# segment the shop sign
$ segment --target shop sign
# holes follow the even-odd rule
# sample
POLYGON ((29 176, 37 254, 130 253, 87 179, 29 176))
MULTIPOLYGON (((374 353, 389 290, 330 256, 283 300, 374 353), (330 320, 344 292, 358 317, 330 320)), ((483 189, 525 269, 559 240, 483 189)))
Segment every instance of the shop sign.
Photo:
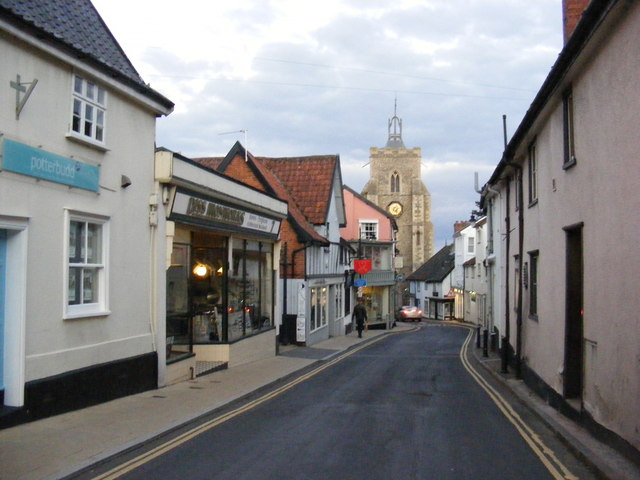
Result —
POLYGON ((262 216, 236 208, 178 192, 175 198, 172 213, 184 215, 189 217, 202 219, 234 226, 270 234, 277 234, 279 230, 280 221, 262 216))
POLYGON ((99 187, 100 168, 96 166, 58 155, 5 138, 3 144, 2 169, 13 172, 53 182, 97 192, 99 187))
POLYGON ((367 272, 371 271, 372 265, 371 259, 360 259, 358 260, 354 260, 354 268, 355 272, 356 272, 363 275, 369 273, 367 272))
POLYGON ((354 286, 359 287, 363 287, 367 285, 367 283, 366 279, 358 279, 354 280, 354 286))

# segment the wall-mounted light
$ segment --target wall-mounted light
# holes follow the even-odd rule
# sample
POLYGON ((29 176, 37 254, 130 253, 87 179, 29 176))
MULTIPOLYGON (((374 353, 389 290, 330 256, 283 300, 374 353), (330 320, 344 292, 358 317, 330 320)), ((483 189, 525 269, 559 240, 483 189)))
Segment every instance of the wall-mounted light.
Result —
POLYGON ((195 276, 201 278, 205 278, 209 275, 211 271, 211 267, 203 263, 198 262, 195 266, 192 271, 195 276))
POLYGON ((132 184, 132 182, 129 177, 125 175, 121 175, 121 188, 126 188, 132 184))

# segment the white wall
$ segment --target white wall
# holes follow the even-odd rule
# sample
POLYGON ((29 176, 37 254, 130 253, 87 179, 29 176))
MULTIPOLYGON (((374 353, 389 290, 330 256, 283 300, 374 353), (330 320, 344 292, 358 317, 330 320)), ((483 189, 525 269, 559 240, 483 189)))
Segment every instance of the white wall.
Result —
MULTIPOLYGON (((150 352, 154 349, 150 325, 151 317, 149 196, 153 189, 153 169, 155 114, 108 84, 102 84, 107 90, 107 112, 106 151, 68 138, 71 111, 72 67, 44 53, 40 55, 4 33, 0 33, 0 69, 13 79, 19 73, 23 82, 39 81, 17 121, 12 107, 0 109, 0 131, 4 137, 65 157, 100 166, 100 191, 96 193, 5 171, 0 172, 0 216, 26 219, 28 238, 26 265, 25 332, 25 358, 9 359, 25 366, 25 380, 29 381, 88 366, 150 352), (101 317, 62 319, 67 287, 63 283, 65 233, 65 213, 67 209, 107 217, 109 225, 108 297, 110 314, 101 317), (120 188, 122 174, 131 178, 132 185, 125 189, 120 188)), ((15 106, 15 89, 0 88, 0 105, 15 106)), ((75 70, 87 76, 96 72, 75 70)))

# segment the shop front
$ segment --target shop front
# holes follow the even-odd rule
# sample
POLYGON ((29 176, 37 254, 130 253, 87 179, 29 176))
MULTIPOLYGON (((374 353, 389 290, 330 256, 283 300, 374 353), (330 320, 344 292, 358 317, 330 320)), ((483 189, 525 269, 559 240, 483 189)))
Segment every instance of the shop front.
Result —
POLYGON ((278 238, 281 222, 286 214, 286 204, 274 198, 194 164, 181 157, 175 157, 185 169, 182 174, 199 175, 200 187, 187 187, 174 171, 170 183, 165 184, 167 203, 166 239, 167 249, 166 288, 166 344, 167 384, 195 377, 216 369, 248 362, 275 355, 276 281, 278 273, 278 262, 274 260, 279 253, 278 238))

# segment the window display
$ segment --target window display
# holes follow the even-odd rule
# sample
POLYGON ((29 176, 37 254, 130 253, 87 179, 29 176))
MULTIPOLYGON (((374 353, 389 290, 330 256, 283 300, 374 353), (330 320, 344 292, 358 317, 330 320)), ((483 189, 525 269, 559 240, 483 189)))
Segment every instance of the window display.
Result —
POLYGON ((193 344, 228 343, 273 327, 271 316, 273 300, 273 268, 272 245, 268 243, 227 237, 200 232, 191 232, 191 244, 174 243, 170 266, 167 271, 166 302, 167 316, 167 342, 171 355, 191 352, 193 344))

